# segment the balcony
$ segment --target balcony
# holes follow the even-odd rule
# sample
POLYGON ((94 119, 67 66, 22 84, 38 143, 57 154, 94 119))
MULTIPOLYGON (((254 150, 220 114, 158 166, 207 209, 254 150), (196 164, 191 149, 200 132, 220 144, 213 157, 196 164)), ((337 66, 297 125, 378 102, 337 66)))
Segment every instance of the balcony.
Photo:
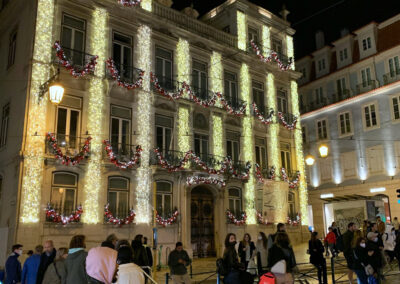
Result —
MULTIPOLYGON (((296 116, 290 113, 282 113, 283 117, 285 120, 288 125, 289 123, 289 125, 294 123, 294 121, 298 119, 296 116)), ((282 121, 279 122, 282 123, 282 121)))
MULTIPOLYGON (((266 52, 268 57, 272 52, 275 52, 277 55, 282 64, 287 65, 290 63, 291 63, 291 59, 284 54, 280 52, 274 51, 273 49, 270 49, 266 52)), ((255 45, 257 45, 263 55, 264 52, 262 43, 254 41, 255 45)), ((256 52, 251 45, 251 43, 249 43, 249 45, 248 49, 251 53, 256 54, 256 52)))
MULTIPOLYGON (((67 59, 76 72, 80 72, 83 71, 84 66, 89 63, 94 56, 83 51, 73 49, 63 46, 62 47, 62 48, 67 59)), ((54 58, 53 62, 54 62, 59 65, 59 59, 56 54, 56 52, 54 52, 54 58)), ((99 64, 101 62, 98 62, 98 66, 99 64)), ((94 73, 89 73, 92 74, 94 73)))
POLYGON ((356 85, 356 89, 354 95, 356 95, 368 92, 379 87, 379 82, 376 80, 369 80, 371 81, 367 81, 360 84, 356 85))
POLYGON ((387 85, 395 82, 400 81, 400 69, 397 69, 383 75, 383 85, 387 85))
MULTIPOLYGON (((137 145, 135 145, 124 143, 116 143, 110 142, 111 148, 112 146, 112 151, 116 157, 117 161, 121 163, 126 163, 130 161, 135 158, 136 151, 137 149, 137 145)), ((109 158, 107 153, 104 149, 103 154, 103 158, 105 161, 109 161, 109 158)), ((138 162, 134 165, 140 165, 140 158, 138 162)))
MULTIPOLYGON (((74 156, 79 154, 85 144, 86 141, 88 137, 79 137, 72 135, 58 134, 54 134, 57 140, 56 143, 57 147, 61 149, 62 153, 67 156, 74 156)), ((46 154, 50 155, 54 155, 54 150, 49 141, 46 141, 46 154)))
MULTIPOLYGON (((141 70, 132 66, 131 66, 124 64, 120 64, 114 63, 121 81, 125 83, 132 84, 136 83, 138 81, 140 72, 141 70)), ((111 74, 109 69, 105 65, 106 71, 106 75, 108 79, 113 80, 112 74, 111 74)))

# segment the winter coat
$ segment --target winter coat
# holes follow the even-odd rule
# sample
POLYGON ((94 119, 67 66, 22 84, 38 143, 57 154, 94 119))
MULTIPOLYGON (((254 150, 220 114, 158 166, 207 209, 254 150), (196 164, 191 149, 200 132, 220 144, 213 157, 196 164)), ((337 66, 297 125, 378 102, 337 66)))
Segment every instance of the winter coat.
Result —
POLYGON ((126 263, 128 264, 123 264, 119 265, 118 272, 118 280, 115 284, 143 284, 145 283, 145 279, 144 275, 142 271, 136 264, 132 263, 126 263))
POLYGON ((267 268, 268 260, 268 249, 264 247, 263 241, 258 240, 257 242, 256 249, 258 255, 257 259, 257 263, 259 267, 259 269, 265 270, 266 266, 267 268))
POLYGON ((376 271, 383 266, 381 252, 377 243, 378 242, 368 241, 367 244, 367 252, 370 251, 374 251, 373 255, 371 256, 367 255, 367 263, 371 265, 374 269, 376 271))
POLYGON ((65 283, 66 278, 65 259, 61 259, 54 262, 50 265, 46 271, 42 284, 58 284, 65 283))
POLYGON ((153 265, 153 259, 152 252, 150 247, 146 246, 145 248, 146 250, 148 260, 148 264, 151 268, 153 265))
POLYGON ((38 270, 40 265, 41 255, 39 254, 33 254, 33 255, 26 259, 26 260, 23 267, 22 274, 21 283, 24 284, 36 284, 38 270))
POLYGON ((336 244, 336 236, 334 232, 332 231, 333 232, 329 232, 325 238, 324 241, 328 243, 329 244, 336 244))
MULTIPOLYGON (((245 246, 243 242, 240 242, 238 249, 238 253, 240 257, 241 263, 246 263, 246 250, 242 250, 246 247, 245 246)), ((250 252, 250 260, 253 256, 253 252, 254 252, 256 248, 255 247, 254 242, 250 242, 249 246, 250 252)))
POLYGON ((318 239, 314 242, 313 243, 310 239, 309 242, 309 247, 310 259, 310 263, 314 265, 318 265, 322 263, 324 259, 324 257, 323 255, 325 250, 323 245, 321 241, 318 239))
POLYGON ((133 262, 139 266, 141 267, 145 266, 149 266, 149 263, 147 253, 145 248, 141 242, 142 241, 137 241, 133 240, 132 242, 133 256, 133 262))
POLYGON ((42 284, 42 281, 44 277, 44 275, 49 265, 54 261, 56 254, 56 249, 53 248, 53 250, 49 256, 48 256, 46 252, 42 253, 40 261, 40 263, 37 275, 37 279, 36 283, 38 284, 42 284))
POLYGON ((342 235, 343 241, 343 252, 345 256, 350 255, 352 252, 352 243, 354 232, 348 230, 342 235))
POLYGON ((238 257, 236 250, 234 246, 228 246, 227 248, 226 246, 223 256, 223 260, 225 268, 228 273, 232 271, 233 270, 238 270, 241 265, 239 264, 238 257))
POLYGON ((67 259, 65 261, 66 278, 64 283, 62 284, 75 284, 86 283, 87 279, 86 268, 86 258, 88 254, 85 250, 80 250, 68 255, 67 259))
POLYGON ((385 231, 385 223, 381 221, 377 223, 378 228, 378 232, 381 234, 383 234, 385 231))
POLYGON ((393 227, 391 225, 387 225, 386 228, 386 232, 382 235, 382 239, 385 251, 394 251, 396 243, 395 238, 396 240, 396 236, 394 230, 392 233, 392 229, 393 227))
POLYGON ((169 254, 168 261, 168 265, 170 269, 171 273, 171 275, 183 275, 187 273, 187 271, 186 266, 190 265, 191 261, 186 251, 185 250, 179 251, 175 249, 169 254), (186 263, 179 263, 179 259, 183 259, 186 263))
POLYGON ((17 283, 21 282, 21 264, 19 260, 18 259, 19 255, 16 253, 12 253, 8 258, 5 265, 6 278, 4 283, 6 284, 10 284, 17 283))
POLYGON ((336 239, 340 236, 342 235, 339 227, 332 227, 332 229, 336 237, 336 239))
POLYGON ((360 246, 358 246, 353 250, 354 256, 354 269, 356 270, 360 270, 364 269, 365 266, 367 266, 368 262, 367 256, 368 258, 367 249, 360 246))
POLYGON ((281 260, 285 260, 286 262, 286 272, 292 272, 293 269, 296 265, 296 261, 294 253, 292 248, 290 245, 285 247, 281 247, 276 244, 275 244, 269 249, 268 254, 268 267, 271 268, 278 262, 281 260))

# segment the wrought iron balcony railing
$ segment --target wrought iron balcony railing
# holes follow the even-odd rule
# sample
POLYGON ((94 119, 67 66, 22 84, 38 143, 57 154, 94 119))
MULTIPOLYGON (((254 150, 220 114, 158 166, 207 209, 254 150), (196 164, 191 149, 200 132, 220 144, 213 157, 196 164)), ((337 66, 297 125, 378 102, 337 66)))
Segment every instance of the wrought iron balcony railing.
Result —
MULTIPOLYGON (((120 162, 127 162, 133 158, 134 158, 137 149, 137 145, 134 145, 126 143, 118 143, 114 142, 111 140, 108 144, 112 147, 112 151, 116 157, 120 162)), ((109 158, 106 151, 104 149, 103 154, 103 158, 106 160, 110 159, 109 158)))
MULTIPOLYGON (((140 72, 141 70, 135 67, 129 65, 123 64, 114 63, 120 77, 121 81, 128 83, 134 83, 138 81, 140 72)), ((109 69, 105 65, 106 71, 106 75, 108 79, 112 79, 112 76, 109 69)))
MULTIPOLYGON (((90 62, 90 61, 94 56, 83 51, 79 50, 72 49, 64 46, 62 46, 62 48, 66 57, 77 72, 81 71, 86 64, 90 62)), ((54 50, 54 61, 55 63, 59 63, 58 56, 57 58, 56 53, 54 50)))
POLYGON ((383 84, 386 85, 400 80, 400 69, 395 69, 397 70, 390 70, 392 71, 388 73, 383 75, 383 84))
MULTIPOLYGON (((68 135, 56 133, 54 135, 57 140, 57 145, 62 151, 65 155, 77 155, 81 151, 83 146, 84 146, 88 136, 84 137, 80 137, 73 135, 68 135)), ((49 141, 46 141, 46 153, 49 154, 53 154, 53 149, 49 141)))
MULTIPOLYGON (((63 201, 54 201, 50 203, 51 208, 57 213, 64 216, 69 216, 72 214, 74 214, 77 208, 76 207, 75 202, 71 201, 70 202, 66 201, 62 202, 63 201)), ((53 219, 49 218, 46 214, 46 222, 51 222, 52 220, 53 219)), ((57 189, 60 191, 66 189, 61 188, 57 189)), ((64 194, 61 192, 59 192, 59 194, 64 194)))
POLYGON ((295 120, 299 119, 294 115, 290 113, 282 113, 283 117, 285 120, 287 124, 293 124, 295 120))
MULTIPOLYGON (((272 49, 268 49, 266 53, 267 57, 268 56, 273 52, 274 52, 277 54, 278 58, 284 65, 288 65, 291 61, 289 57, 283 53, 279 52, 276 51, 272 49)), ((258 47, 263 54, 264 52, 262 43, 254 41, 253 41, 256 46, 258 46, 258 47)), ((256 53, 252 46, 250 42, 248 44, 248 50, 252 53, 256 54, 256 53)))
POLYGON ((371 80, 363 82, 360 84, 356 85, 356 89, 354 93, 356 95, 364 93, 370 91, 379 87, 379 82, 375 80, 371 80))

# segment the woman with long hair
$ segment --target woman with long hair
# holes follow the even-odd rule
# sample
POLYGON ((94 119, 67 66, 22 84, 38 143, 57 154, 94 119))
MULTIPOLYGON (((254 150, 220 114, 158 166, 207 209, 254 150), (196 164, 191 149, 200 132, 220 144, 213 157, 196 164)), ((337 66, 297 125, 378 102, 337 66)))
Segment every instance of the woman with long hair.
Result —
POLYGON ((255 247, 254 242, 251 241, 251 237, 250 234, 246 233, 245 232, 243 239, 240 243, 239 245, 238 252, 240 257, 241 263, 245 264, 245 268, 246 270, 249 263, 249 261, 254 259, 254 257, 255 247))
POLYGON ((71 238, 69 249, 68 256, 65 261, 66 275, 66 282, 64 282, 68 284, 73 283, 86 283, 85 281, 87 280, 86 276, 85 264, 86 258, 88 254, 85 250, 86 246, 86 237, 83 235, 76 235, 71 238))
POLYGON ((324 247, 321 241, 317 238, 318 234, 317 232, 313 232, 311 235, 311 240, 310 238, 309 243, 310 263, 313 264, 318 270, 318 280, 320 284, 328 284, 327 277, 327 272, 326 261, 324 257, 324 247))
POLYGON ((268 240, 264 232, 259 232, 258 238, 256 244, 257 257, 258 275, 262 275, 268 264, 268 240))

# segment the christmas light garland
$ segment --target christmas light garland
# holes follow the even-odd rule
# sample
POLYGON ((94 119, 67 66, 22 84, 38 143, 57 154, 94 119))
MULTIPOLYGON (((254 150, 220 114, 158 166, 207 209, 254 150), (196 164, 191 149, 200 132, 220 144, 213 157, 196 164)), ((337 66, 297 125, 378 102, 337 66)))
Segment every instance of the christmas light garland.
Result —
POLYGON ((129 7, 137 6, 143 1, 139 0, 118 0, 118 3, 124 6, 129 7))
MULTIPOLYGON (((259 164, 257 163, 255 163, 255 174, 257 179, 259 183, 264 183, 264 179, 265 180, 261 171, 261 168, 259 164)), ((273 165, 269 170, 269 175, 268 179, 273 180, 275 180, 275 168, 273 165)))
POLYGON ((239 109, 236 110, 232 107, 229 104, 225 99, 222 94, 223 93, 217 92, 216 95, 219 99, 222 105, 228 113, 229 114, 237 116, 241 116, 245 114, 246 110, 246 104, 245 102, 241 105, 239 109))
POLYGON ((299 213, 296 217, 296 220, 291 220, 290 217, 287 217, 287 221, 286 223, 292 226, 296 226, 301 224, 301 216, 299 213))
POLYGON ((107 67, 109 70, 112 77, 117 83, 120 86, 125 88, 129 90, 141 87, 143 82, 143 76, 145 72, 142 70, 138 70, 139 75, 138 79, 135 83, 131 83, 123 82, 115 65, 114 59, 110 58, 105 62, 107 63, 107 67))
POLYGON ((131 168, 135 165, 139 165, 141 156, 142 149, 140 145, 136 146, 136 150, 134 156, 127 162, 120 161, 116 156, 112 149, 112 147, 109 141, 107 140, 103 140, 103 144, 105 145, 105 149, 107 153, 107 155, 112 163, 119 168, 124 169, 131 168))
POLYGON ((258 210, 256 213, 256 215, 258 224, 266 225, 271 224, 267 221, 269 220, 264 220, 263 216, 262 215, 258 210))
POLYGON ((228 156, 221 163, 221 168, 218 170, 207 166, 207 164, 191 150, 187 151, 183 157, 179 162, 177 166, 171 164, 164 158, 162 154, 158 148, 154 149, 157 156, 159 164, 165 169, 166 169, 170 172, 176 172, 184 169, 185 164, 190 160, 194 161, 201 169, 209 174, 221 175, 224 174, 229 174, 234 178, 238 178, 242 180, 248 180, 251 166, 250 162, 246 162, 245 170, 243 173, 239 173, 233 166, 232 161, 228 156))
POLYGON ((97 55, 92 57, 88 63, 84 66, 83 67, 81 71, 76 71, 74 66, 72 64, 67 58, 59 42, 60 41, 56 41, 53 46, 56 50, 56 55, 59 59, 59 62, 68 70, 69 70, 71 75, 76 78, 78 77, 82 77, 90 73, 93 73, 96 66, 98 57, 97 55))
POLYGON ((192 177, 187 177, 187 179, 186 184, 189 186, 201 184, 208 184, 215 185, 221 187, 225 187, 226 185, 225 181, 224 180, 212 177, 208 177, 190 176, 192 177))
POLYGON ((46 134, 46 138, 50 146, 53 150, 56 159, 60 159, 62 162, 62 164, 68 165, 70 164, 75 165, 85 158, 85 157, 90 151, 90 142, 92 138, 90 137, 86 138, 84 145, 79 153, 73 157, 70 157, 63 154, 62 151, 58 145, 57 140, 54 134, 49 132, 46 134))
POLYGON ((282 180, 289 183, 289 188, 293 189, 297 187, 298 187, 300 179, 300 173, 298 170, 296 173, 296 178, 292 181, 290 181, 286 172, 286 170, 285 168, 281 168, 281 176, 282 180))
POLYGON ((189 100, 190 100, 201 106, 206 107, 214 106, 216 102, 217 97, 214 93, 210 100, 203 100, 197 97, 189 85, 185 82, 183 82, 181 86, 185 89, 189 96, 189 100))
POLYGON ((272 123, 273 121, 274 111, 275 110, 271 108, 269 111, 268 115, 266 117, 262 114, 260 112, 258 109, 257 105, 254 102, 252 105, 255 115, 262 124, 268 125, 272 123))
POLYGON ((46 220, 55 223, 60 223, 64 225, 66 225, 73 222, 80 222, 80 218, 83 212, 82 206, 80 204, 78 207, 75 211, 68 216, 65 216, 56 212, 54 208, 48 203, 46 210, 46 220))
POLYGON ((177 218, 179 214, 178 210, 175 210, 172 214, 172 216, 166 219, 165 219, 159 215, 157 211, 156 212, 156 220, 157 224, 161 225, 161 226, 165 227, 174 223, 177 221, 177 218))
POLYGON ((296 127, 297 122, 298 118, 297 116, 294 116, 293 122, 290 124, 287 122, 285 118, 283 113, 282 112, 278 112, 278 116, 284 127, 290 130, 294 130, 296 127))
POLYGON ((161 86, 159 83, 157 76, 153 73, 151 71, 150 76, 151 82, 152 82, 157 92, 163 96, 166 97, 171 100, 175 100, 180 99, 183 95, 184 88, 179 88, 177 92, 171 92, 167 91, 163 88, 161 86))
POLYGON ((270 62, 274 60, 275 61, 278 63, 278 67, 283 71, 286 71, 290 69, 292 64, 292 58, 289 58, 289 62, 288 64, 284 64, 279 58, 278 54, 274 51, 273 50, 269 56, 264 56, 261 51, 259 47, 255 44, 253 40, 250 41, 250 42, 253 49, 262 62, 270 62))
POLYGON ((114 217, 112 213, 109 209, 109 204, 107 204, 104 209, 105 222, 120 226, 125 225, 132 224, 135 218, 136 214, 133 209, 130 209, 127 216, 124 218, 118 218, 114 217))
POLYGON ((232 212, 228 209, 227 208, 226 213, 228 222, 237 226, 240 226, 246 224, 247 216, 245 212, 242 212, 241 215, 241 219, 237 219, 232 212))

